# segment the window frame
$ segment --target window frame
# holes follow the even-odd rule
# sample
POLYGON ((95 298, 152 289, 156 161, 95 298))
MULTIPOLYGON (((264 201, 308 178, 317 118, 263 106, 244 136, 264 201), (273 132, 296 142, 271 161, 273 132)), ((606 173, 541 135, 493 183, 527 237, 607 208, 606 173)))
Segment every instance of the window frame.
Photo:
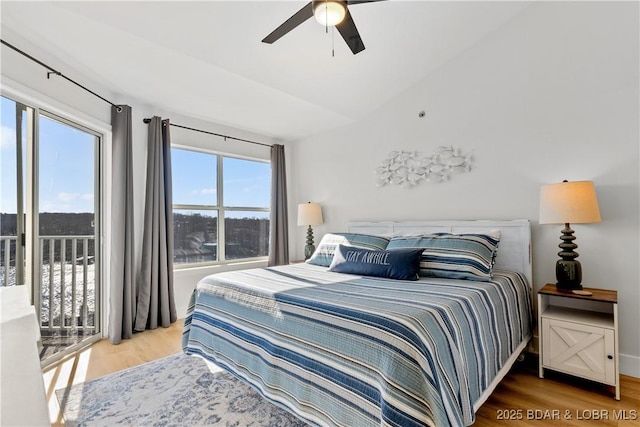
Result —
MULTIPOLYGON (((255 261, 263 261, 268 259, 268 255, 255 257, 226 259, 226 250, 225 217, 225 212, 248 212, 265 212, 269 214, 269 221, 271 221, 271 207, 262 208, 258 207, 228 206, 224 206, 224 183, 223 179, 224 169, 223 163, 225 158, 230 158, 250 161, 272 165, 269 160, 223 152, 171 142, 171 149, 177 149, 190 151, 208 155, 216 156, 216 205, 172 204, 172 213, 176 210, 184 210, 213 211, 217 213, 216 217, 217 225, 217 261, 190 262, 184 263, 174 263, 174 270, 181 270, 206 267, 208 266, 223 265, 255 261)), ((172 178, 174 173, 172 169, 172 178)))

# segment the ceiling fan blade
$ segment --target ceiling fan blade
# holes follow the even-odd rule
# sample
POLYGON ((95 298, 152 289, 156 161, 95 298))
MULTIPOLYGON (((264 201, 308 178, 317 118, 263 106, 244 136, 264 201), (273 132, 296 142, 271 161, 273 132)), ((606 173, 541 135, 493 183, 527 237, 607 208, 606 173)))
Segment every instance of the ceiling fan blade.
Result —
POLYGON ((344 20, 335 26, 353 53, 356 54, 360 52, 365 49, 365 47, 351 15, 347 8, 347 11, 344 20))
POLYGON ((263 43, 267 43, 271 44, 313 16, 313 12, 312 3, 310 2, 287 20, 262 40, 263 43))

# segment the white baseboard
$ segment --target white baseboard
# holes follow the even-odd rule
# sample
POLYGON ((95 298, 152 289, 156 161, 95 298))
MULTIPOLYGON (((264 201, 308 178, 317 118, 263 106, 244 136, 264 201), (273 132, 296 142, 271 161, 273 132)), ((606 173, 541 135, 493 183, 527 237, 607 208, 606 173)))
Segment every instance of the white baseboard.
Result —
POLYGON ((636 356, 629 355, 623 354, 619 354, 620 374, 630 376, 637 378, 640 378, 640 357, 636 356))

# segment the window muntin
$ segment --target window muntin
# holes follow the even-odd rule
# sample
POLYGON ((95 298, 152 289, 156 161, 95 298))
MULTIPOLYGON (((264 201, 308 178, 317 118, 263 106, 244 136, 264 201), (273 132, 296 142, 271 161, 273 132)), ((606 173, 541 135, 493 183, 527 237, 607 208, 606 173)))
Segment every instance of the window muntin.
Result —
POLYGON ((235 260, 262 258, 268 256, 270 209, 270 189, 271 171, 269 162, 232 157, 180 147, 172 147, 172 166, 174 225, 174 265, 181 266, 205 264, 235 260))

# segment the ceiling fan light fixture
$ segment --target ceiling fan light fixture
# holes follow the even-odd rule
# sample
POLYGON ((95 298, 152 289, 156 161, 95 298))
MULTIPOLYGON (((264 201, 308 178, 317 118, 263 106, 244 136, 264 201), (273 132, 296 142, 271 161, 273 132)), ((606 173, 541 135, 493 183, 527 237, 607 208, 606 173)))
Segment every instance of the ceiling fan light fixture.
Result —
POLYGON ((314 1, 313 4, 314 16, 317 21, 324 26, 334 26, 342 22, 346 15, 346 6, 344 2, 338 1, 314 1))

